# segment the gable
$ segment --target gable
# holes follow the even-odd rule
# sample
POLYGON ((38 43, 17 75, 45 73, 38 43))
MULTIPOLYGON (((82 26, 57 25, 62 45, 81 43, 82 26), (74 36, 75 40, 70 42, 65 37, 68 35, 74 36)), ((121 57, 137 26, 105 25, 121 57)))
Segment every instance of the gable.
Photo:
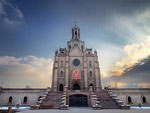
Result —
POLYGON ((82 50, 78 47, 75 47, 71 49, 69 53, 69 56, 83 56, 83 54, 82 50))

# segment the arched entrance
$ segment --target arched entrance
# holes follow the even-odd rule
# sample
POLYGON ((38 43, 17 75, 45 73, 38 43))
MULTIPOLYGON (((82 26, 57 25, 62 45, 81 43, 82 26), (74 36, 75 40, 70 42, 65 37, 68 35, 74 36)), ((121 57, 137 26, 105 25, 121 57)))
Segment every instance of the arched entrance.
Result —
POLYGON ((146 97, 144 96, 143 95, 142 100, 143 104, 146 103, 146 97))
POLYGON ((59 87, 59 91, 63 91, 64 89, 63 84, 60 84, 59 87))
POLYGON ((128 103, 131 104, 132 102, 132 100, 130 96, 128 96, 128 103))
POLYGON ((73 95, 69 96, 69 106, 72 107, 87 107, 88 105, 88 100, 86 99, 88 99, 86 95, 78 94, 73 95))
POLYGON ((77 83, 74 84, 72 89, 75 90, 80 90, 80 85, 77 83))
POLYGON ((90 84, 90 87, 92 87, 92 91, 94 91, 94 89, 93 84, 90 84))
POLYGON ((27 97, 25 95, 23 102, 25 105, 27 102, 27 97))
POLYGON ((12 99, 12 95, 11 97, 10 95, 8 103, 12 103, 13 97, 12 99))

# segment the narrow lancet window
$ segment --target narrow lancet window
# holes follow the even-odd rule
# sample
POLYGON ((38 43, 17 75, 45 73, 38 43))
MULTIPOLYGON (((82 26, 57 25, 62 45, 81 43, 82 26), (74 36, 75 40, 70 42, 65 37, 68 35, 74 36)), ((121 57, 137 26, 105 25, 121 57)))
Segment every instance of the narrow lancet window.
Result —
POLYGON ((27 97, 25 95, 23 102, 25 105, 27 102, 27 97))
POLYGON ((132 102, 132 100, 130 96, 128 96, 128 103, 131 104, 132 102))
POLYGON ((12 103, 12 99, 13 100, 12 96, 10 96, 8 102, 8 103, 12 103))
POLYGON ((92 67, 92 61, 90 59, 89 63, 89 67, 92 67))

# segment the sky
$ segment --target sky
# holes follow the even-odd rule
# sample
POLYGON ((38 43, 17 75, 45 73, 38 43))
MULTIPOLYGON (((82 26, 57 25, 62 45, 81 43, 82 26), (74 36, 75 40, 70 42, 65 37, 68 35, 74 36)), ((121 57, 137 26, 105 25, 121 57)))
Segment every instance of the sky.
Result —
POLYGON ((9 87, 22 88, 28 86, 35 88, 51 87, 52 76, 51 78, 55 51, 61 47, 66 47, 66 42, 71 39, 71 29, 74 25, 76 21, 79 28, 80 27, 81 36, 79 37, 86 43, 86 47, 92 48, 98 51, 99 62, 101 71, 102 86, 117 87, 134 87, 150 88, 150 15, 150 0, 0 0, 0 86, 5 87, 9 87))

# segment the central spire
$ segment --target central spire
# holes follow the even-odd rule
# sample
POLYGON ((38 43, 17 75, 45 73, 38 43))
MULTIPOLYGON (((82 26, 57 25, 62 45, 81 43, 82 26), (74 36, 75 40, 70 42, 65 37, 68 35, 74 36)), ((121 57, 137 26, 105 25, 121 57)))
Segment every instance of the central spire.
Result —
POLYGON ((72 29, 72 40, 80 40, 80 29, 75 23, 75 25, 72 29))

